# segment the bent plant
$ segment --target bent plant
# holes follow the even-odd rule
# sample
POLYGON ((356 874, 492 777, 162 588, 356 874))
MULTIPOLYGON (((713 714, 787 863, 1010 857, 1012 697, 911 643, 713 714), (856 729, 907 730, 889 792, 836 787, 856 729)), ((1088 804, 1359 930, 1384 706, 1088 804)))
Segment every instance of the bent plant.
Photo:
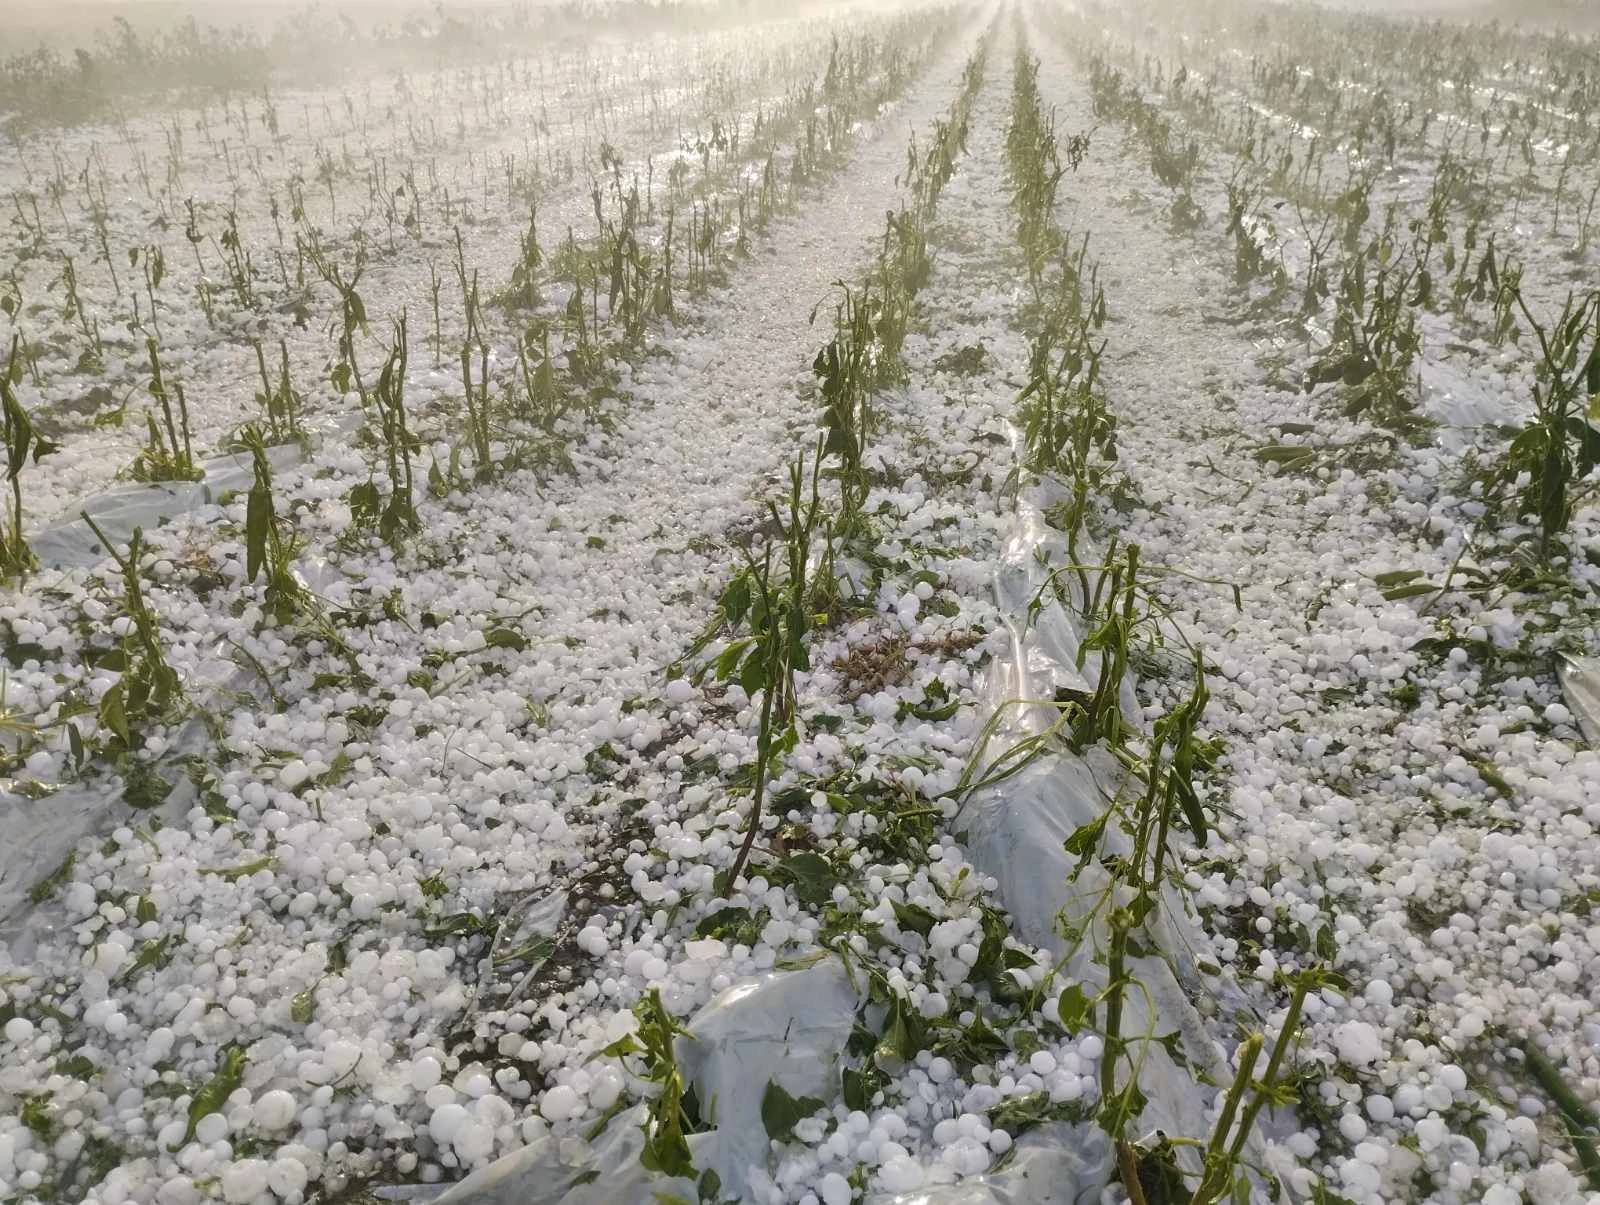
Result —
POLYGON ((1600 483, 1589 480, 1600 460, 1600 387, 1600 289, 1579 300, 1569 294, 1560 318, 1548 329, 1533 316, 1518 289, 1513 296, 1540 346, 1534 389, 1535 417, 1514 439, 1494 474, 1497 490, 1514 490, 1519 513, 1537 517, 1539 557, 1547 560, 1556 539, 1567 531, 1575 506, 1600 490, 1600 483))
POLYGON ((770 500, 767 509, 778 539, 767 543, 759 556, 747 550, 745 567, 733 578, 720 600, 714 627, 750 633, 732 640, 705 670, 721 682, 736 681, 752 699, 761 695, 751 805, 742 842, 730 867, 720 876, 724 898, 730 894, 744 870, 760 830, 766 791, 780 761, 799 741, 795 672, 810 669, 805 637, 818 620, 819 586, 830 598, 834 582, 832 526, 824 512, 821 490, 822 449, 820 445, 807 470, 803 454, 790 466, 789 487, 785 508, 770 500), (818 564, 812 565, 813 551, 820 544, 818 564))
POLYGON ((0 433, 3 437, 10 499, 5 525, 0 530, 0 577, 21 576, 36 567, 36 559, 24 536, 21 473, 30 458, 36 465, 40 458, 57 450, 58 446, 38 433, 14 390, 23 368, 18 355, 20 339, 14 335, 11 351, 4 373, 0 378, 0 433))

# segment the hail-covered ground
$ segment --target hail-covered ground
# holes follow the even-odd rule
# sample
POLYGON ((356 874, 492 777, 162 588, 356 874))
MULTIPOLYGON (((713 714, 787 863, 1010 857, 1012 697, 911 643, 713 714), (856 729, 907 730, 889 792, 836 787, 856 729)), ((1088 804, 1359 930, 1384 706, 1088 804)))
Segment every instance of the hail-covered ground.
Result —
MULTIPOLYGON (((1577 38, 1246 0, 1165 6, 1139 3, 807 6, 799 16, 696 5, 645 29, 442 21, 395 71, 394 34, 350 37, 352 64, 322 83, 267 59, 281 83, 153 95, 137 64, 202 65, 237 41, 103 42, 85 63, 11 60, 0 118, 0 329, 8 476, 0 539, 0 1200, 259 1205, 426 1194, 529 1147, 572 1169, 627 1129, 651 1172, 712 1202, 1071 1200, 1017 1174, 1042 1149, 1079 1155, 1080 1192, 1146 1202, 1191 1200, 1206 1143, 1233 1135, 1227 1079, 1260 1033, 1249 1143, 1227 1179, 1258 1201, 1547 1205, 1600 1200, 1600 755, 1583 726, 1581 657, 1600 655, 1600 294, 1600 45, 1577 38), (1198 663, 1209 693, 1190 752, 1203 824, 1162 824, 1172 925, 1133 929, 1194 997, 1181 1092, 1150 1110, 1194 1121, 1175 1149, 1105 1104, 1143 1047, 1110 1027, 1104 937, 1023 940, 1011 917, 1077 894, 974 856, 965 811, 1005 739, 1016 622, 994 588, 1031 499, 1065 529, 1061 456, 1043 470, 1036 419, 1064 313, 1082 321, 1094 374, 1061 394, 1103 416, 1073 547, 1098 566, 1138 545, 1144 585, 1120 745, 1086 749, 1070 732, 1090 692, 1027 701, 1062 720, 1016 761, 1149 772, 1198 663), (683 1092, 697 1019, 793 976, 840 968, 855 1002, 816 1089, 758 1091, 759 1122, 683 1092), (758 670, 761 611, 732 601, 762 563, 828 580, 783 620, 793 691, 758 670), (1028 112, 1044 118, 1056 175, 1044 210, 1028 210, 1028 112), (859 350, 873 386, 841 420, 825 348, 859 350), (708 1135, 759 1125, 757 1144, 720 1181, 704 1177, 708 1135), (812 478, 824 533, 792 566, 812 478), (1103 316, 1061 301, 1071 283, 1103 289, 1103 316), (25 100, 73 97, 73 120, 25 100)), ((547 1162, 515 1200, 633 1200, 547 1162)), ((1048 583, 1091 579, 1050 536, 1021 554, 1048 583)), ((1070 832, 1071 865, 1123 874, 1092 826, 1070 832)), ((1090 592, 1047 586, 1021 624, 1090 592)), ((1110 659, 1110 622, 1089 639, 1088 678, 1110 659)))

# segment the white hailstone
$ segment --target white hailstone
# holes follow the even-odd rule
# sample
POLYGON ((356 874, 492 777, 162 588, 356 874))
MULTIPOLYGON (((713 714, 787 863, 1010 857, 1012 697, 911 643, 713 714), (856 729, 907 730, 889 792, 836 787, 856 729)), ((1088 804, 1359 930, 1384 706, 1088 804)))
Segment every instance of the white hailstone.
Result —
POLYGON ((285 1129, 294 1121, 297 1111, 295 1099, 290 1093, 282 1089, 274 1089, 264 1093, 253 1105, 253 1118, 256 1125, 267 1132, 277 1132, 285 1129))
POLYGON ((479 1121, 469 1120, 458 1128, 452 1139, 452 1145, 463 1166, 469 1166, 484 1161, 492 1154, 495 1142, 493 1129, 479 1121))
POLYGON ((301 1195, 309 1180, 309 1174, 303 1163, 293 1158, 280 1156, 272 1161, 268 1173, 268 1185, 272 1192, 284 1199, 301 1195))
POLYGON ((1033 1053, 1029 1060, 1029 1065, 1034 1074, 1042 1077, 1050 1075, 1056 1068, 1057 1064, 1055 1056, 1048 1051, 1042 1050, 1033 1053))
POLYGON ((503 1126, 509 1126, 516 1116, 516 1111, 511 1104, 500 1096, 491 1094, 481 1098, 474 1103, 473 1110, 475 1119, 492 1130, 497 1130, 503 1126))
POLYGON ((545 1092, 541 1100, 540 1111, 544 1118, 551 1122, 559 1122, 567 1120, 579 1114, 583 1107, 578 1094, 574 1088, 564 1085, 558 1085, 545 1092))
POLYGON ((836 1172, 829 1172, 822 1179, 818 1186, 823 1205, 850 1205, 852 1198, 852 1190, 845 1177, 836 1172))
POLYGON ((456 1103, 449 1103, 434 1109, 429 1122, 429 1134, 440 1147, 449 1146, 460 1128, 468 1121, 469 1115, 465 1107, 456 1103))
POLYGON ((96 911, 97 903, 95 889, 91 884, 75 880, 63 894, 63 904, 69 916, 75 918, 85 917, 96 911))
POLYGON ((1495 1184, 1486 1190, 1482 1199, 1482 1205, 1521 1205, 1523 1199, 1522 1194, 1504 1184, 1495 1184))
POLYGON ((1431 1150, 1442 1145, 1448 1136, 1448 1128, 1442 1120, 1433 1116, 1428 1116, 1416 1122, 1414 1131, 1418 1141, 1424 1150, 1431 1150))
POLYGON ((1339 1173, 1344 1185, 1365 1196, 1377 1193, 1382 1187, 1382 1173, 1376 1168, 1357 1159, 1343 1159, 1339 1165, 1339 1173))
POLYGON ((988 1143, 990 1150, 996 1155, 1003 1155, 1012 1147, 1013 1141, 1010 1134, 1006 1130, 997 1129, 990 1132, 988 1143))
POLYGON ((34 1027, 31 1021, 22 1017, 13 1017, 4 1025, 4 1035, 7 1040, 18 1045, 28 1042, 33 1037, 34 1027))
POLYGON ((942 1151, 940 1157, 943 1163, 958 1175, 969 1176, 980 1174, 988 1169, 991 1161, 991 1154, 986 1144, 973 1137, 964 1137, 942 1151))
POLYGON ((442 1077, 442 1068, 438 1060, 431 1056, 424 1056, 413 1061, 410 1068, 410 1084, 416 1091, 426 1091, 439 1083, 442 1077))
POLYGON ((1453 1094, 1458 1094, 1464 1092, 1467 1086, 1467 1077, 1465 1072, 1459 1065, 1447 1064, 1438 1068, 1435 1072, 1435 1081, 1453 1094))
POLYGON ((1565 1205, 1569 1202, 1578 1199, 1576 1178, 1571 1171, 1560 1163, 1546 1162, 1527 1176, 1527 1190, 1535 1205, 1565 1205))
POLYGON ((1537 1121, 1530 1117, 1524 1116, 1513 1116, 1505 1121, 1505 1129, 1512 1142, 1522 1150, 1531 1158, 1538 1155, 1541 1143, 1537 1121))
POLYGON ((324 1063, 333 1078, 342 1078, 353 1070, 359 1062, 362 1054, 360 1047, 353 1042, 343 1041, 336 1041, 328 1045, 324 1054, 324 1063))
POLYGON ((176 1041, 176 1035, 171 1028, 164 1026, 152 1030, 146 1039, 144 1055, 145 1062, 151 1066, 166 1059, 173 1049, 176 1041))
POLYGON ((1396 1111, 1394 1103, 1389 1097, 1377 1094, 1366 1097, 1365 1106, 1367 1114, 1373 1121, 1381 1124, 1393 1120, 1396 1111))
POLYGON ((1389 1162, 1390 1148, 1381 1142, 1369 1141, 1364 1141, 1356 1144, 1354 1151, 1355 1157, 1366 1163, 1380 1168, 1389 1162))
POLYGON ((311 770, 303 759, 295 758, 282 767, 278 773, 279 784, 287 790, 293 791, 309 779, 311 770))
POLYGON ((1414 1083, 1406 1083, 1398 1086, 1392 1094, 1393 1105, 1396 1112, 1402 1114, 1410 1114, 1422 1108, 1423 1104, 1423 1092, 1420 1086, 1414 1083))
POLYGON ((934 1057, 927 1066, 927 1073, 930 1080, 936 1084, 942 1084, 949 1081, 954 1073, 954 1068, 950 1061, 943 1057, 934 1057))
POLYGON ((884 1162, 878 1173, 879 1184, 887 1193, 898 1194, 914 1191, 922 1186, 924 1179, 924 1170, 918 1162, 907 1155, 897 1155, 884 1162))
POLYGON ((220 1111, 204 1115, 195 1125, 194 1138, 200 1144, 209 1146, 221 1141, 227 1137, 229 1130, 227 1118, 220 1111))
POLYGON ((1443 1112, 1451 1107, 1453 1096, 1449 1089, 1437 1081, 1426 1086, 1423 1090, 1423 1097, 1425 1105, 1431 1109, 1443 1112))
POLYGON ((601 1111, 609 1110, 620 1096, 624 1085, 623 1077, 614 1067, 603 1067, 595 1075, 590 1085, 588 1096, 591 1107, 601 1111))
POLYGON ((683 678, 674 678, 667 683, 664 693, 667 700, 672 703, 681 704, 689 701, 694 695, 694 688, 688 680, 683 678))
POLYGON ((1353 1143, 1359 1142, 1366 1137, 1368 1130, 1366 1122, 1357 1113, 1347 1112, 1340 1117, 1339 1128, 1342 1135, 1349 1141, 1353 1143))
POLYGON ((576 940, 578 945, 581 950, 592 957, 599 957, 604 955, 609 948, 609 942, 604 929, 596 925, 589 925, 579 931, 576 940))
MULTIPOLYGON (((179 1174, 164 1182, 157 1191, 157 1201, 162 1205, 196 1205, 202 1199, 200 1190, 196 1188, 191 1178, 187 1175, 179 1174)), ((179 1137, 182 1133, 181 1127, 179 1137)))
POLYGON ((1340 1059, 1356 1067, 1372 1066, 1383 1057, 1384 1047, 1378 1032, 1373 1025, 1361 1021, 1348 1021, 1336 1028, 1333 1035, 1334 1044, 1340 1059))
POLYGON ((268 1165, 263 1159, 245 1159, 225 1167, 221 1175, 221 1184, 224 1200, 233 1205, 246 1205, 267 1190, 269 1182, 268 1165))

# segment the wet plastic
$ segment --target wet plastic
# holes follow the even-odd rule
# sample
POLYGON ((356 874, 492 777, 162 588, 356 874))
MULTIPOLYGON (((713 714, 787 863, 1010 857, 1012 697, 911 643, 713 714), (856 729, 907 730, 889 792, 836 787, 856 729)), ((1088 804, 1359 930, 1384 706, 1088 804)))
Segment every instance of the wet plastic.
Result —
MULTIPOLYGON (((707 1003, 686 1024, 691 1036, 677 1039, 675 1055, 712 1129, 687 1138, 698 1174, 710 1169, 720 1177, 722 1199, 743 1200, 747 1195, 749 1169, 768 1165, 770 1146, 760 1107, 769 1082, 778 1084, 793 1097, 809 1096, 831 1103, 841 1088, 840 1062, 863 996, 838 959, 830 956, 803 970, 774 972, 737 982, 707 1003)), ((379 1195, 392 1200, 430 1201, 435 1205, 655 1205, 674 1196, 690 1203, 699 1199, 695 1181, 649 1173, 640 1166, 646 1110, 642 1104, 617 1115, 591 1143, 575 1136, 541 1138, 442 1191, 407 1187, 382 1189, 379 1195)))
POLYGON ((1103 1187, 1113 1174, 1114 1155, 1103 1131, 1089 1125, 1053 1123, 1028 1132, 1016 1141, 1013 1154, 1000 1170, 946 1185, 896 1195, 868 1194, 865 1205, 1089 1205, 1100 1202, 1103 1187))
MULTIPOLYGON (((202 460, 203 479, 196 482, 131 483, 113 488, 88 501, 83 508, 108 535, 120 544, 127 541, 136 526, 149 530, 172 518, 211 506, 227 493, 248 490, 254 479, 250 454, 243 452, 202 460)), ((89 525, 74 512, 74 518, 57 521, 30 538, 30 547, 42 567, 56 569, 90 567, 107 556, 89 525)), ((274 471, 284 471, 300 463, 304 455, 298 444, 282 444, 266 449, 274 471)))
MULTIPOLYGON (((1053 951, 1065 972, 1093 995, 1105 986, 1105 969, 1094 957, 1107 944, 1101 904, 1111 879, 1097 859, 1083 866, 1064 848, 1068 836, 1104 815, 1114 799, 1133 788, 1126 773, 1110 754, 1096 747, 1079 756, 1061 747, 1041 753, 1017 774, 973 793, 963 804, 953 824, 976 868, 995 879, 1018 938, 1053 951)), ((1083 635, 1068 610, 1055 600, 1034 612, 1033 602, 1049 584, 1049 566, 1067 563, 1064 540, 1043 522, 1043 508, 1052 499, 1048 488, 1022 493, 994 584, 1013 647, 1009 658, 991 665, 985 687, 990 707, 1002 715, 988 750, 992 757, 1048 726, 1058 714, 1054 707, 1013 705, 1015 700, 1050 700, 1062 689, 1086 691, 1097 668, 1092 655, 1085 658, 1086 675, 1075 668, 1083 635)), ((1181 896, 1169 887, 1148 927, 1158 953, 1131 961, 1130 972, 1143 989, 1125 996, 1123 1032, 1130 1039, 1174 1036, 1190 1069, 1181 1068, 1163 1044, 1149 1043, 1139 1082, 1148 1100, 1140 1124, 1173 1137, 1208 1138, 1210 1092, 1196 1084, 1195 1071, 1221 1084, 1233 1078, 1223 1050, 1192 1003, 1216 987, 1202 980, 1191 951, 1201 943, 1181 896)), ((1110 825, 1102 841, 1113 854, 1130 849, 1126 835, 1110 825)), ((928 1197, 929 1202, 989 1202, 1008 1197, 928 1197)), ((1124 682, 1124 714, 1138 717, 1131 683, 1124 682)), ((1229 990, 1223 1008, 1247 1007, 1242 994, 1229 990)), ((1102 1188, 1115 1174, 1109 1163, 1099 1167, 1102 1188)), ((1252 1155, 1263 1157, 1252 1139, 1252 1155)))
POLYGON ((1585 738, 1591 745, 1600 746, 1600 658, 1579 657, 1564 655, 1558 659, 1558 678, 1567 706, 1572 712, 1585 738))

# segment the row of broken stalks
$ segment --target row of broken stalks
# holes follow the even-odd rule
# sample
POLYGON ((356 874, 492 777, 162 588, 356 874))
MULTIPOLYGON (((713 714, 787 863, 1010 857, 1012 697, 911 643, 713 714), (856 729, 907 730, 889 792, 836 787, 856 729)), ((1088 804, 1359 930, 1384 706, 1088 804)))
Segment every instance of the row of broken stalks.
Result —
MULTIPOLYGON (((1039 94, 1036 62, 1018 48, 1006 161, 1019 242, 1034 290, 1029 380, 1018 401, 1023 469, 1051 499, 1045 517, 1064 534, 1068 563, 1053 568, 1030 606, 1034 616, 1051 604, 1075 612, 1082 631, 1078 666, 1094 687, 1043 701, 1016 700, 1053 711, 1055 721, 998 756, 967 790, 1000 781, 1053 750, 1084 756, 1097 747, 1113 757, 1123 774, 1108 811, 1073 834, 1066 846, 1078 859, 1075 897, 1090 901, 1081 914, 1058 920, 1071 957, 1086 956, 1097 982, 1068 984, 1060 994, 1060 1020, 1069 1031, 1095 1030, 1103 1039, 1096 1120, 1114 1146, 1119 1177, 1131 1201, 1210 1204, 1251 1189, 1245 1150, 1260 1111, 1286 1099, 1283 1084, 1303 1000, 1327 975, 1315 968, 1295 975, 1286 1014, 1269 1051, 1264 1032, 1243 1034, 1237 1049, 1237 1067, 1208 1140, 1170 1136, 1142 1143, 1132 1137, 1147 1102, 1139 1079, 1157 1037, 1155 999, 1136 974, 1140 955, 1165 957, 1156 936, 1170 890, 1183 890, 1172 840, 1183 829, 1195 845, 1204 845, 1210 830, 1196 784, 1218 753, 1199 731, 1209 696, 1201 650, 1189 648, 1192 684, 1145 732, 1125 719, 1121 701, 1142 651, 1149 658, 1172 632, 1151 575, 1177 572, 1141 563, 1138 545, 1120 546, 1099 521, 1133 488, 1116 468, 1116 426, 1099 379, 1107 304, 1084 238, 1074 243, 1056 221, 1058 185, 1089 153, 1087 135, 1059 138, 1039 94), (1097 564, 1086 546, 1096 535, 1105 538, 1106 552, 1097 564)), ((998 713, 982 737, 986 743, 1000 718, 998 713)))
MULTIPOLYGON (((808 636, 849 603, 841 587, 841 559, 873 560, 874 530, 868 499, 876 477, 869 454, 883 427, 874 395, 904 378, 901 352, 916 295, 932 274, 926 231, 964 147, 970 115, 984 77, 987 38, 965 65, 962 84, 946 120, 935 121, 925 150, 912 137, 904 178, 906 201, 888 216, 874 264, 856 286, 841 283, 832 316, 833 332, 813 360, 820 429, 815 442, 788 466, 786 491, 766 503, 768 537, 744 550, 744 562, 724 590, 710 625, 673 671, 740 685, 759 706, 750 805, 736 858, 716 879, 724 898, 736 889, 762 830, 766 796, 801 734, 795 674, 809 669, 808 636)), ((684 1087, 670 1040, 675 1029, 653 995, 640 1004, 641 1032, 661 1036, 627 1051, 645 1056, 642 1074, 662 1087, 648 1103, 643 1165, 676 1176, 694 1171, 680 1116, 684 1087)))

